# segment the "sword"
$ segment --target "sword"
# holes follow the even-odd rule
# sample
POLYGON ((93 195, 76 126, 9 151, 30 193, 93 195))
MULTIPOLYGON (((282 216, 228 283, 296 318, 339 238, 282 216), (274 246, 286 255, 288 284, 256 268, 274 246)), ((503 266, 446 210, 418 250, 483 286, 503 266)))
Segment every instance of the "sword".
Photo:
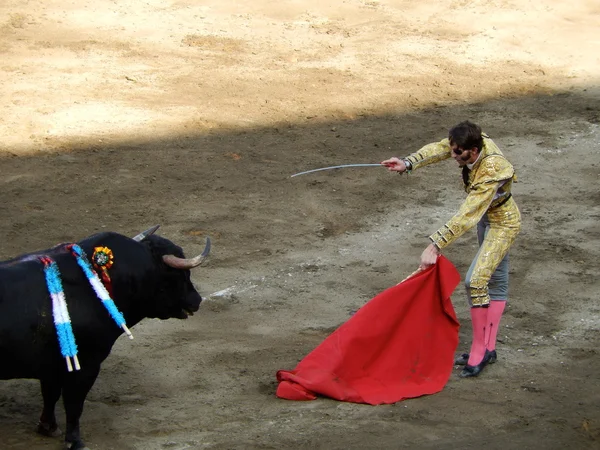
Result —
POLYGON ((298 173, 291 175, 291 177, 295 177, 297 176, 315 172, 328 170, 341 168, 352 167, 386 167, 381 164, 345 164, 347 165, 342 165, 326 167, 310 170, 298 173))

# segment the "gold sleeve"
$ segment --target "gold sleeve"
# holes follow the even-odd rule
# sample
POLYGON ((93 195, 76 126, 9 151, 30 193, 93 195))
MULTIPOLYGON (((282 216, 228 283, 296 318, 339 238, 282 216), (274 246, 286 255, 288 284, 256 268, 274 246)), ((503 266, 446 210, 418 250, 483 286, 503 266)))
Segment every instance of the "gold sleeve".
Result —
POLYGON ((412 164, 412 170, 450 158, 451 154, 451 150, 448 137, 439 142, 433 143, 426 145, 416 152, 412 153, 408 157, 404 158, 412 164))
POLYGON ((478 167, 472 171, 467 189, 468 195, 456 214, 440 229, 430 236, 433 243, 440 249, 449 245, 470 229, 475 226, 488 209, 502 181, 511 179, 514 175, 514 170, 511 164, 501 155, 490 155, 482 160, 478 167))
POLYGON ((501 155, 490 155, 482 160, 477 167, 471 172, 467 189, 468 195, 456 214, 440 229, 430 236, 431 241, 440 249, 449 245, 471 228, 475 226, 488 209, 493 200, 495 194, 503 181, 511 179, 514 175, 514 167, 501 155))
POLYGON ((436 246, 441 249, 449 245, 478 223, 489 207, 497 190, 499 183, 490 182, 492 183, 480 183, 472 189, 456 214, 442 227, 429 237, 436 246))

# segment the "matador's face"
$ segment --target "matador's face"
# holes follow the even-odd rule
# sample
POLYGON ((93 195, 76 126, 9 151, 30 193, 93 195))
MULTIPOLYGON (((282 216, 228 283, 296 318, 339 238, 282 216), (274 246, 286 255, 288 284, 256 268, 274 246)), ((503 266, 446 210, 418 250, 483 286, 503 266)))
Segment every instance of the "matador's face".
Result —
POLYGON ((477 159, 479 155, 479 149, 476 147, 470 149, 466 149, 460 148, 455 144, 451 144, 451 152, 452 156, 457 162, 460 167, 470 164, 474 163, 477 159))

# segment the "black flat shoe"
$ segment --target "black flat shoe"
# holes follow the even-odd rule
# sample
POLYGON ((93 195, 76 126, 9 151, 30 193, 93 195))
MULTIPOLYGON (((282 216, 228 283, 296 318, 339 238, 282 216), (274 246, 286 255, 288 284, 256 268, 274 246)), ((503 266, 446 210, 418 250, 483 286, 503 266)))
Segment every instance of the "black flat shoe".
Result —
POLYGON ((479 375, 490 361, 491 359, 491 352, 486 352, 483 359, 479 364, 474 366, 466 364, 462 372, 458 375, 462 378, 475 377, 479 375))
MULTIPOLYGON (((455 359, 454 364, 457 365, 464 366, 468 364, 469 354, 470 353, 464 353, 455 359)), ((494 364, 497 360, 497 355, 496 350, 490 351, 486 350, 486 355, 489 354, 489 364, 494 364)))
POLYGON ((463 366, 467 365, 469 357, 469 353, 463 353, 455 359, 454 364, 457 365, 463 366))

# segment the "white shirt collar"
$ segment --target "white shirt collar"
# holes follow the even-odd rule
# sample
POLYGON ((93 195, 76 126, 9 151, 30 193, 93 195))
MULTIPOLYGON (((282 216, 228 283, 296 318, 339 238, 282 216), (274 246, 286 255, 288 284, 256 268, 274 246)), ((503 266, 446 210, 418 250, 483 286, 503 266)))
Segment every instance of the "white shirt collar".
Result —
POLYGON ((481 152, 480 152, 477 159, 476 160, 476 161, 471 164, 466 164, 466 166, 467 166, 469 170, 473 170, 472 169, 477 162, 481 157, 481 152))

